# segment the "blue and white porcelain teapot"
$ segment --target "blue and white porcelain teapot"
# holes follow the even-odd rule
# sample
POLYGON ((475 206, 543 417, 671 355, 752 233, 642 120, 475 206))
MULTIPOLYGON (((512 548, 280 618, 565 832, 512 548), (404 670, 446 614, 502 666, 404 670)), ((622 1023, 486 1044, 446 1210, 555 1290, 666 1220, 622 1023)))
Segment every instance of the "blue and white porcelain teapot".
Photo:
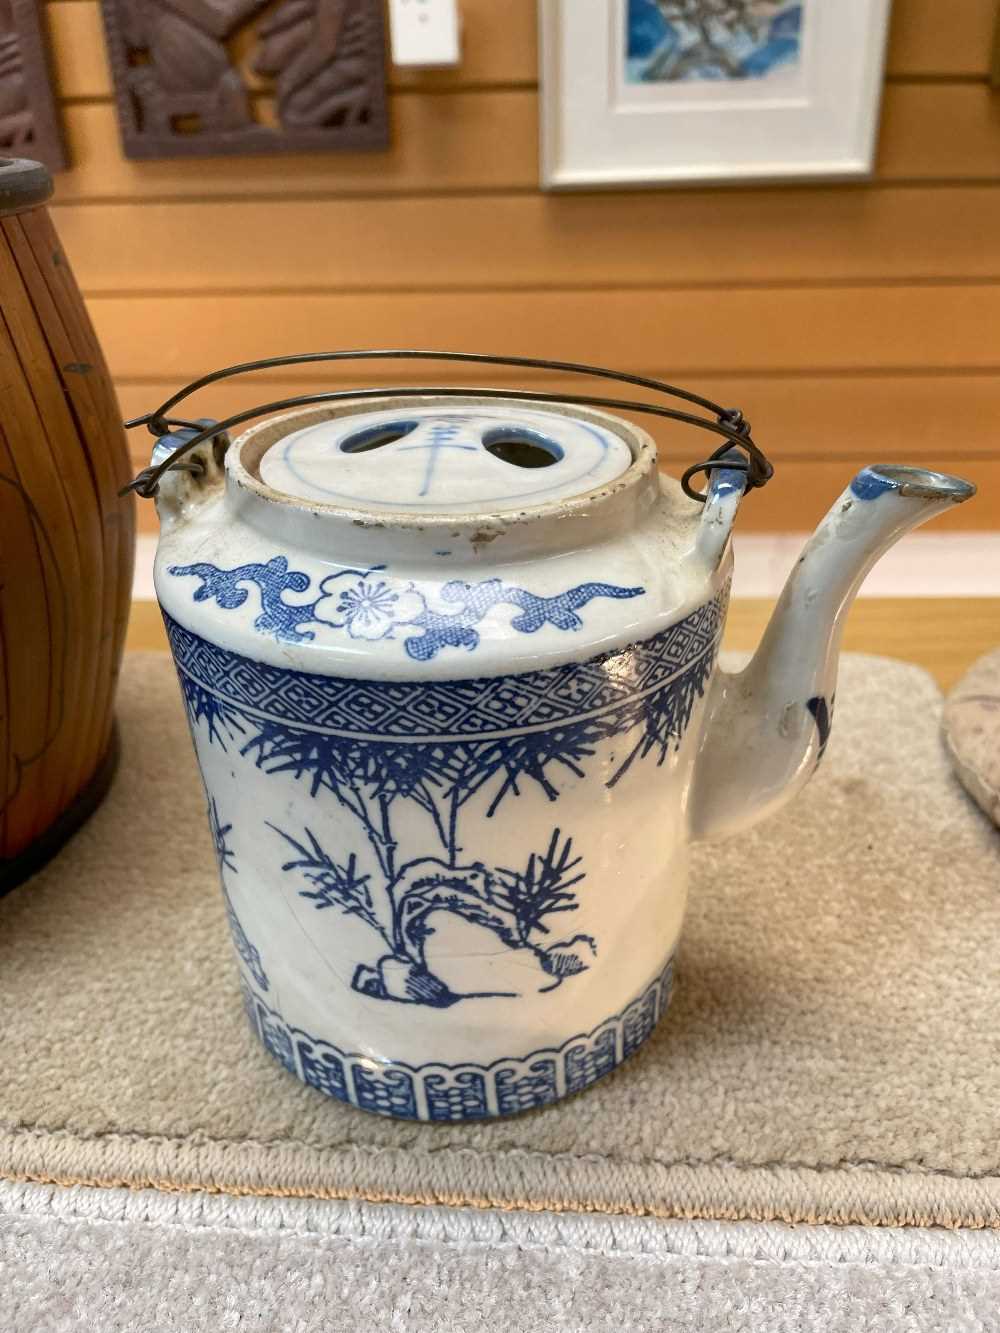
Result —
MULTIPOLYGON (((428 1120, 474 1119, 537 1107, 586 1086, 615 1067, 648 1036, 667 1005, 686 898, 689 843, 742 831, 789 800, 817 766, 830 730, 840 624, 869 566, 905 531, 974 493, 968 482, 915 468, 867 467, 850 483, 805 549, 752 663, 737 676, 716 667, 732 568, 730 532, 743 492, 771 474, 742 417, 688 393, 684 410, 645 403, 630 407, 704 426, 721 438, 721 450, 678 482, 659 472, 653 439, 605 407, 616 399, 453 389, 302 395, 229 442, 225 429, 262 412, 172 429, 174 399, 144 420, 162 438, 135 488, 156 496, 162 528, 154 575, 208 799, 208 814, 250 1022, 265 1046, 290 1072, 321 1091, 372 1112, 428 1120), (703 496, 690 483, 698 470, 710 477, 703 496)), ((638 377, 614 377, 658 391, 680 392, 638 377)))

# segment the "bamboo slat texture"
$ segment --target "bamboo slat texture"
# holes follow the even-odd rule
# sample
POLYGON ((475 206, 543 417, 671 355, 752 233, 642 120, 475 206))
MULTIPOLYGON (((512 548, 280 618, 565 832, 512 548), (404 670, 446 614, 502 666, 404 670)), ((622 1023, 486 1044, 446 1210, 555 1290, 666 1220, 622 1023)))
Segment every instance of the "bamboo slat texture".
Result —
POLYGON ((113 768, 113 700, 130 603, 134 538, 134 505, 116 494, 130 470, 114 390, 76 284, 45 207, 25 192, 24 182, 39 177, 0 158, 0 556, 3 572, 0 588, 0 893, 59 843, 98 798, 113 768))
MULTIPOLYGON (((855 467, 866 460, 919 461, 971 476, 982 494, 945 521, 958 527, 991 528, 1000 520, 1000 103, 988 80, 996 0, 894 0, 876 167, 870 183, 547 195, 538 190, 538 90, 535 0, 463 0, 463 63, 453 71, 389 70, 392 140, 389 152, 128 162, 119 147, 97 0, 49 0, 46 9, 72 169, 58 178, 55 216, 127 411, 141 410, 187 379, 240 358, 334 346, 422 344, 602 361, 684 382, 744 408, 781 468, 775 483, 746 507, 747 528, 805 527, 855 467)), ((225 386, 199 409, 214 416, 250 403, 256 390, 225 386)), ((665 466, 690 461, 701 442, 669 431, 663 438, 665 466)), ((269 115, 269 94, 245 64, 246 78, 262 114, 269 115)), ((148 439, 132 443, 135 460, 145 462, 148 439)), ((404 367, 394 380, 416 383, 413 367, 404 367)), ((325 380, 338 387, 348 382, 342 369, 325 380)), ((298 381, 268 385, 264 398, 298 381)), ((451 366, 438 378, 462 381, 451 366)))

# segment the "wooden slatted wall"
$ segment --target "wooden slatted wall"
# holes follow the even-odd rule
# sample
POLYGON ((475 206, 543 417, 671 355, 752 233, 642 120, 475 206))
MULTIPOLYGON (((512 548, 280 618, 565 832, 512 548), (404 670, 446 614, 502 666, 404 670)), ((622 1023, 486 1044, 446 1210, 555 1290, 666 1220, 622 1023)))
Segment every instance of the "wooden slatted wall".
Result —
MULTIPOLYGON (((537 189, 537 62, 534 0, 463 0, 466 58, 458 71, 391 73, 392 148, 388 153, 127 162, 120 151, 96 0, 49 0, 47 11, 73 169, 58 179, 54 215, 103 342, 126 414, 153 407, 171 388, 217 365, 276 352, 363 345, 433 345, 601 361, 676 379, 744 408, 781 474, 745 508, 748 529, 809 526, 858 464, 880 460, 925 462, 973 477, 983 494, 943 522, 966 528, 1000 527, 1000 96, 988 88, 987 68, 997 0, 895 0, 875 180, 860 185, 546 195, 537 189)), ((198 412, 216 416, 325 380, 325 371, 216 390, 195 403, 198 412)), ((703 448, 700 435, 659 429, 666 466, 677 470, 703 448)), ((136 466, 145 463, 149 437, 135 435, 136 466)))

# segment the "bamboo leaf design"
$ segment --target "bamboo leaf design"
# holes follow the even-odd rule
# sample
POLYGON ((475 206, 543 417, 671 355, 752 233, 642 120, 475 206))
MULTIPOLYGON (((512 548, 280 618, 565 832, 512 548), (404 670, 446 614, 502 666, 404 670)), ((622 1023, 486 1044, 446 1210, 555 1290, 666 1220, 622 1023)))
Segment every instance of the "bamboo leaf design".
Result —
POLYGON ((237 712, 186 674, 179 676, 184 704, 193 731, 201 721, 207 725, 209 743, 218 743, 223 752, 227 750, 226 741, 232 741, 245 731, 237 712))
POLYGON ((208 804, 208 817, 220 874, 226 870, 237 873, 234 856, 228 841, 228 835, 232 832, 233 826, 232 822, 222 825, 216 800, 211 798, 208 804))
MULTIPOLYGON (((600 779, 613 787, 639 762, 665 763, 678 744, 712 671, 720 607, 713 602, 648 645, 639 644, 580 667, 567 666, 523 677, 459 681, 449 694, 441 687, 360 682, 306 675, 286 699, 288 672, 229 655, 251 681, 228 677, 215 646, 210 656, 181 626, 172 626, 176 652, 188 652, 196 669, 188 672, 178 659, 189 719, 200 745, 236 746, 261 773, 289 775, 334 816, 329 825, 284 829, 268 824, 281 838, 281 869, 296 876, 298 894, 317 908, 363 921, 384 948, 358 961, 350 984, 359 993, 388 1001, 448 1006, 467 995, 490 995, 456 971, 447 949, 457 918, 492 931, 503 946, 521 952, 516 979, 496 995, 548 989, 592 965, 598 942, 586 933, 562 939, 556 921, 579 908, 577 890, 586 875, 573 838, 554 826, 544 847, 530 852, 521 866, 485 865, 474 842, 466 848, 460 839, 510 801, 533 791, 550 803, 589 774, 600 755, 600 779), (319 839, 347 842, 339 859, 319 839), (462 814, 475 801, 475 820, 462 814)), ((235 871, 228 833, 213 805, 209 817, 221 868, 235 871)))
POLYGON ((338 907, 344 914, 357 916, 376 931, 388 945, 389 941, 375 911, 370 889, 371 875, 359 872, 356 855, 352 852, 343 866, 333 861, 310 830, 305 828, 308 846, 268 821, 267 826, 274 830, 296 852, 296 856, 282 865, 282 871, 300 871, 308 882, 315 887, 310 890, 300 890, 300 896, 314 901, 317 908, 338 907))
POLYGON ((557 913, 575 910, 578 906, 577 895, 570 890, 585 878, 585 872, 576 870, 582 864, 582 857, 573 855, 572 837, 562 837, 561 829, 554 828, 545 852, 531 853, 523 870, 499 869, 497 875, 503 887, 494 893, 498 903, 515 914, 522 941, 527 941, 532 930, 547 934, 550 930, 543 919, 557 913))

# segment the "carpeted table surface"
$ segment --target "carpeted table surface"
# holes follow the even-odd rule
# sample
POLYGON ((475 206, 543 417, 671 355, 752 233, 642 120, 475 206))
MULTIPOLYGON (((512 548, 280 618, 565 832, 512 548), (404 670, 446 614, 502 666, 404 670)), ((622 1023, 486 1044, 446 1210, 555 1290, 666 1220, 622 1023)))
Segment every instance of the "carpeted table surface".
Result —
POLYGON ((954 779, 939 736, 940 697, 931 679, 918 669, 880 658, 845 661, 829 758, 814 783, 784 815, 741 841, 698 850, 674 1004, 653 1039, 617 1073, 562 1104, 506 1121, 429 1126, 385 1120, 342 1106, 299 1084, 259 1048, 243 1017, 199 783, 169 660, 150 653, 128 658, 120 696, 123 763, 104 808, 43 873, 0 903, 0 1179, 37 1189, 54 1183, 194 1193, 422 1204, 637 1217, 983 1228, 1000 1224, 1000 837, 954 779))

